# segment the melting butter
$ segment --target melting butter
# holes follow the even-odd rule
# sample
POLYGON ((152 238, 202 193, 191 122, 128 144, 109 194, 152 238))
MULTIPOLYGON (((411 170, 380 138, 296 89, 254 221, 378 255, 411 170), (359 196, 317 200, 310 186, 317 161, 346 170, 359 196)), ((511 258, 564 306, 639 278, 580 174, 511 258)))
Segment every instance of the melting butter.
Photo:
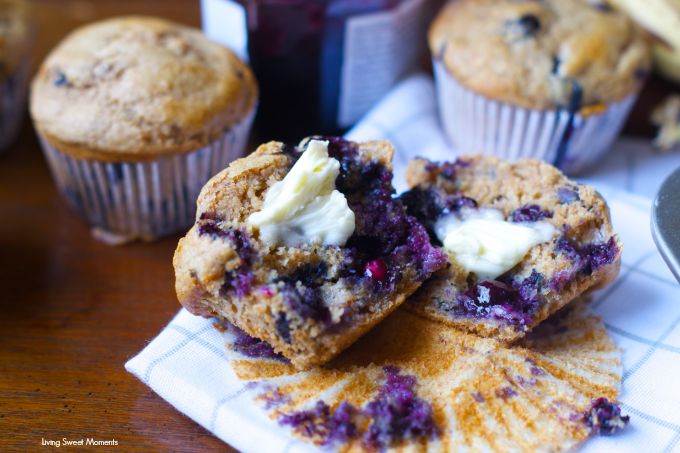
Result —
POLYGON ((435 224, 435 233, 442 243, 447 253, 469 272, 474 272, 479 278, 494 279, 506 272, 519 263, 532 247, 551 240, 557 233, 556 227, 546 221, 515 223, 506 221, 500 211, 493 209, 463 209, 460 214, 451 214, 441 217, 435 224))
POLYGON ((282 180, 272 185, 268 190, 261 210, 250 215, 247 222, 259 228, 261 237, 267 244, 297 247, 306 244, 316 244, 340 246, 345 244, 355 230, 355 217, 344 195, 335 189, 335 181, 339 173, 340 164, 337 160, 328 156, 328 141, 311 140, 298 160, 282 180))

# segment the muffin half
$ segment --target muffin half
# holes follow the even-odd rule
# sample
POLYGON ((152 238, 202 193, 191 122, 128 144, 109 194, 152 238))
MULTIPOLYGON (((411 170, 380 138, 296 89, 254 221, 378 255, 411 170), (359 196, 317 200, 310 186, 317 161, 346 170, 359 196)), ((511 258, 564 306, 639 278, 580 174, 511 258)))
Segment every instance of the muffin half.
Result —
POLYGON ((506 341, 513 341, 581 294, 606 284, 615 278, 619 270, 622 245, 612 230, 608 206, 593 188, 572 182, 555 168, 540 161, 522 160, 512 164, 490 156, 461 157, 455 162, 439 164, 420 159, 412 161, 407 171, 407 181, 411 189, 400 197, 407 210, 425 225, 432 238, 449 256, 449 266, 437 273, 418 290, 409 301, 408 308, 431 318, 483 335, 506 341))
POLYGON ((393 197, 391 162, 394 147, 386 141, 375 141, 358 144, 338 138, 307 139, 297 148, 275 142, 264 144, 248 157, 236 161, 208 182, 199 196, 196 223, 178 245, 174 259, 177 292, 180 302, 194 314, 225 319, 252 336, 265 341, 299 368, 327 362, 400 305, 417 287, 446 262, 445 254, 431 245, 427 232, 413 217, 407 215, 401 202, 393 197))

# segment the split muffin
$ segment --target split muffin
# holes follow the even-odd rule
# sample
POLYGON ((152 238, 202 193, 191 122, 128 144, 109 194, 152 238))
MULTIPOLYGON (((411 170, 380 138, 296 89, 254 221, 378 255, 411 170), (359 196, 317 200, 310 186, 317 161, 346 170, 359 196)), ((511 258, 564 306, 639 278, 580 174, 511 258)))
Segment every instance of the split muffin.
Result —
POLYGON ((446 254, 431 245, 427 232, 414 217, 407 215, 400 200, 393 198, 391 165, 393 146, 385 141, 355 143, 339 138, 312 138, 292 147, 276 142, 264 144, 248 157, 237 160, 207 183, 199 197, 195 224, 179 243, 174 256, 177 295, 183 306, 196 315, 215 317, 233 324, 248 335, 264 342, 245 349, 256 356, 266 351, 281 354, 299 368, 325 363, 352 343, 400 305, 423 282, 446 262, 446 254))
POLYGON ((251 70, 229 50, 205 38, 198 30, 151 17, 121 17, 90 24, 71 33, 45 59, 32 84, 31 113, 56 183, 71 206, 91 224, 96 237, 116 243, 137 239, 149 240, 187 228, 192 223, 196 197, 206 181, 243 152, 256 106, 257 88, 251 70))
POLYGON ((612 229, 608 205, 592 187, 572 182, 553 166, 534 160, 521 160, 513 164, 490 156, 462 157, 455 162, 435 163, 420 159, 412 161, 407 170, 407 181, 411 189, 400 197, 409 212, 425 225, 432 239, 449 257, 447 267, 437 273, 410 298, 408 308, 426 316, 484 336, 494 337, 507 342, 520 338, 550 315, 582 294, 613 281, 619 270, 622 245, 612 229))

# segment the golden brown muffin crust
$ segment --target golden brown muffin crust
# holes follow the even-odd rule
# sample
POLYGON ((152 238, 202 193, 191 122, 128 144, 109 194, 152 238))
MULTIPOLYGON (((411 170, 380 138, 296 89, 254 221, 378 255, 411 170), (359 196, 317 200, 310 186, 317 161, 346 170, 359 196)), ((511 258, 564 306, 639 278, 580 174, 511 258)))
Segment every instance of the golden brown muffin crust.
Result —
POLYGON ((91 158, 108 161, 141 161, 195 150, 220 137, 225 131, 251 113, 256 103, 257 87, 251 70, 229 50, 207 39, 197 30, 156 18, 131 16, 111 19, 85 26, 73 32, 56 47, 43 63, 32 84, 31 111, 37 130, 57 148, 78 158, 91 158))
POLYGON ((624 15, 609 8, 603 0, 458 0, 449 3, 434 22, 429 33, 429 45, 435 59, 441 60, 453 77, 464 86, 482 95, 501 101, 529 108, 552 109, 568 103, 574 82, 578 83, 583 92, 581 105, 607 104, 624 98, 637 90, 644 75, 650 67, 649 49, 640 29, 624 15))

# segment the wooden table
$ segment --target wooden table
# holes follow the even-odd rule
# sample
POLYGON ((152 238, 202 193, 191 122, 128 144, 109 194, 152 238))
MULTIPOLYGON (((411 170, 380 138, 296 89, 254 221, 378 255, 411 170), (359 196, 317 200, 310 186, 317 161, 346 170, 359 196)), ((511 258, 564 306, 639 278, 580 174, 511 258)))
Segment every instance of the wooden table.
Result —
MULTIPOLYGON (((32 451, 49 448, 41 446, 41 439, 78 439, 89 436, 100 440, 117 439, 119 451, 232 451, 229 447, 174 409, 123 369, 123 365, 165 326, 179 308, 174 292, 171 258, 178 237, 151 244, 136 244, 115 248, 98 243, 90 237, 87 226, 70 212, 55 190, 30 124, 26 121, 19 141, 9 152, 0 157, 0 289, 2 309, 0 313, 0 451, 32 451)), ((45 0, 37 2, 41 35, 37 55, 43 56, 65 32, 77 24, 116 14, 127 13, 153 14, 196 25, 199 21, 198 0, 167 0, 157 1, 107 0, 87 1, 45 0)), ((629 131, 649 133, 646 118, 648 107, 671 89, 669 84, 656 80, 647 90, 641 107, 632 118, 629 131)))
MULTIPOLYGON (((171 259, 178 237, 174 237, 152 244, 137 244, 114 249, 92 239, 85 224, 72 214, 60 198, 52 182, 32 129, 27 119, 17 145, 0 158, 0 318, 0 451, 35 451, 55 448, 41 446, 41 439, 117 439, 119 451, 234 451, 218 439, 170 406, 123 368, 123 364, 135 354, 167 324, 179 308, 174 292, 171 259)), ((44 0, 36 2, 39 36, 37 55, 39 61, 68 30, 82 23, 113 15, 129 13, 152 14, 199 26, 199 0, 102 0, 90 1, 44 0)), ((56 451, 71 451, 77 449, 62 447, 56 451)))

